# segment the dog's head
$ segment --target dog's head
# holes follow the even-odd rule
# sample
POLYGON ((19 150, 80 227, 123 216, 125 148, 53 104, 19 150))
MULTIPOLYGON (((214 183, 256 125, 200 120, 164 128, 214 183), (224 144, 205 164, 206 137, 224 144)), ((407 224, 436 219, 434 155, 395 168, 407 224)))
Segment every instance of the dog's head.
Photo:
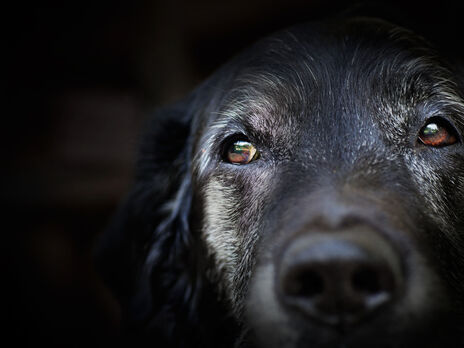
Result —
POLYGON ((103 245, 102 262, 108 282, 115 288, 133 325, 145 325, 155 331, 158 342, 220 346, 225 342, 266 347, 435 347, 445 343, 457 347, 464 343, 464 103, 461 86, 453 67, 446 66, 420 37, 379 20, 354 19, 341 22, 298 26, 261 41, 221 69, 181 103, 157 112, 142 145, 135 187, 106 236, 103 245))

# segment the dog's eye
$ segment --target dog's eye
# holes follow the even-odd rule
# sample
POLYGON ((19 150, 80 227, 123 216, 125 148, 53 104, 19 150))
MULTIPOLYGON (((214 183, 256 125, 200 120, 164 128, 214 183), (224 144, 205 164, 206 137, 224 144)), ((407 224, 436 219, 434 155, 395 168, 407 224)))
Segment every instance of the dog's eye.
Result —
POLYGON ((233 164, 237 164, 239 165, 243 164, 247 164, 254 160, 258 158, 259 153, 254 145, 247 141, 240 140, 234 142, 229 146, 227 150, 226 157, 227 161, 233 164))
POLYGON ((455 130, 451 124, 447 120, 437 117, 436 117, 429 120, 422 128, 419 133, 419 141, 423 144, 427 146, 436 147, 441 147, 448 146, 454 144, 458 141, 458 137, 455 130))

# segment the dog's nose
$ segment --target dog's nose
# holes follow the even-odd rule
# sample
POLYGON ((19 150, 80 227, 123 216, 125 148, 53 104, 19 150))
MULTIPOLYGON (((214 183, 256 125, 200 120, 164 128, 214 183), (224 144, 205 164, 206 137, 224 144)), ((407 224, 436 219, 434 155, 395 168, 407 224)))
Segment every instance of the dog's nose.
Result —
POLYGON ((287 305, 307 316, 324 324, 336 326, 343 326, 356 323, 392 301, 401 289, 401 267, 396 254, 388 242, 379 237, 371 237, 358 240, 351 240, 331 235, 327 237, 323 236, 310 236, 300 237, 293 241, 284 251, 281 261, 279 276, 281 300, 287 305))

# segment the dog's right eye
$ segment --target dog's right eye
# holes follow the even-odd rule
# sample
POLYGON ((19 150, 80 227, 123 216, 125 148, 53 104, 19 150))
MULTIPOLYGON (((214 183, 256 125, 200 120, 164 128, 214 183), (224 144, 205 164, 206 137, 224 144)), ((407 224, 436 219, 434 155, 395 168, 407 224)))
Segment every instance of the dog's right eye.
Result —
POLYGON ((255 146, 251 143, 247 141, 243 140, 237 140, 230 144, 227 149, 225 156, 225 158, 228 162, 233 164, 240 165, 247 164, 254 160, 258 158, 259 154, 255 146))

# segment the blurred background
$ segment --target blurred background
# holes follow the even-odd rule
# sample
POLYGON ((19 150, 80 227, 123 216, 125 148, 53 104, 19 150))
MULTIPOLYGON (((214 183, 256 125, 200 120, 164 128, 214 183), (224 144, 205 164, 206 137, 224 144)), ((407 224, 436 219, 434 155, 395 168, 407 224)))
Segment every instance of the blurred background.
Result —
POLYGON ((349 13, 380 16, 413 29, 431 40, 447 53, 463 57, 463 15, 458 6, 450 2, 399 1, 239 0, 230 1, 208 0, 123 1, 95 0, 70 0, 58 2, 48 1, 2 5, 4 33, 2 76, 3 109, 1 146, 2 164, 2 209, 4 217, 2 236, 3 293, 2 328, 17 344, 63 346, 87 346, 117 341, 120 318, 118 305, 95 272, 92 261, 92 251, 97 237, 103 230, 115 208, 130 186, 137 143, 144 121, 155 107, 179 99, 230 57, 262 36, 295 23, 349 13))

